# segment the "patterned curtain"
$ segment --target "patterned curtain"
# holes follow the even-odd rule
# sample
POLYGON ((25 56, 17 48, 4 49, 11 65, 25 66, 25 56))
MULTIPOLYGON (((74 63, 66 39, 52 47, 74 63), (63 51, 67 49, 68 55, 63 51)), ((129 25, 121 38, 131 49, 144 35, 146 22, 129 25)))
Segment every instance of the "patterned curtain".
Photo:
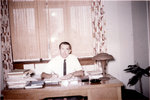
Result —
POLYGON ((13 69, 12 58, 11 42, 11 41, 10 37, 11 38, 10 34, 9 23, 8 7, 8 1, 6 0, 1 0, 1 14, 0 12, 1 16, 1 48, 2 58, 1 56, 2 60, 3 69, 4 81, 4 85, 5 87, 6 73, 13 69))
POLYGON ((93 31, 92 29, 94 40, 94 51, 95 55, 102 52, 106 52, 107 51, 106 44, 106 36, 105 38, 106 30, 105 32, 106 23, 104 15, 105 14, 104 10, 104 6, 102 1, 100 0, 93 0, 92 5, 92 27, 93 31))
MULTIPOLYGON (((91 6, 92 14, 92 29, 94 41, 94 54, 97 55, 98 53, 107 52, 106 43, 106 38, 105 36, 106 32, 106 28, 105 30, 106 26, 106 23, 105 18, 104 14, 105 16, 103 1, 101 0, 93 0, 92 3, 92 8, 91 6)), ((96 62, 95 65, 95 70, 102 71, 101 67, 98 66, 101 66, 100 62, 96 62)))

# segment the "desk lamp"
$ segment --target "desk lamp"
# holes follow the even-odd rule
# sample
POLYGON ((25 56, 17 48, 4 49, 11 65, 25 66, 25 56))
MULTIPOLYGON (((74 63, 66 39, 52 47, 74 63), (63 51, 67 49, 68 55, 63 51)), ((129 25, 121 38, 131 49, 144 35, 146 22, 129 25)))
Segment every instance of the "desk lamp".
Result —
POLYGON ((101 78, 100 79, 104 81, 107 80, 111 79, 110 78, 106 76, 106 70, 107 62, 110 60, 114 60, 113 56, 109 54, 105 53, 102 53, 98 54, 92 58, 94 59, 92 60, 99 61, 101 62, 102 70, 103 77, 101 78))

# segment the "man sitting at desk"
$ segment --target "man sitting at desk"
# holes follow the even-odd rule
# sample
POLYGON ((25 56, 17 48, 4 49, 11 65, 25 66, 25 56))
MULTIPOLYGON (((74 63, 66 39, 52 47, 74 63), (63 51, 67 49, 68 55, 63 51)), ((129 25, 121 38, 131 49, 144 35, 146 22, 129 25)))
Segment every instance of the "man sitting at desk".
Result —
POLYGON ((51 61, 49 62, 45 72, 42 73, 41 76, 42 79, 46 78, 50 78, 54 75, 56 75, 61 79, 68 79, 72 77, 74 77, 83 76, 84 74, 84 73, 80 64, 76 56, 75 56, 71 54, 72 50, 70 43, 66 42, 61 42, 63 43, 60 43, 59 47, 60 55, 55 57, 56 58, 51 59, 51 61))
MULTIPOLYGON (((83 76, 84 74, 84 73, 80 64, 76 56, 75 56, 71 54, 72 50, 70 43, 66 42, 62 42, 59 46, 60 55, 55 57, 56 58, 51 59, 51 60, 48 64, 47 69, 46 67, 46 72, 43 72, 41 75, 41 77, 42 79, 47 78, 51 78, 52 76, 56 76, 63 80, 65 79, 69 79, 73 77, 83 76)), ((67 100, 79 100, 79 98, 77 97, 68 97, 67 100)), ((56 98, 53 100, 63 100, 63 98, 59 97, 61 98, 56 98)))

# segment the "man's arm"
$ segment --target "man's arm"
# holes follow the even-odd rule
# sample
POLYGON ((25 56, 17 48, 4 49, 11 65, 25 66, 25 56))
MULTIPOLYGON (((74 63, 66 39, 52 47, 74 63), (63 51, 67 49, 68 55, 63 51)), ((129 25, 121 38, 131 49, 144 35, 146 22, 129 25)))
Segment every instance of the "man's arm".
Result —
POLYGON ((71 79, 69 78, 76 77, 80 77, 84 76, 84 71, 82 70, 78 70, 80 71, 76 71, 72 73, 70 73, 66 75, 61 77, 62 80, 71 79))
POLYGON ((84 71, 82 70, 78 70, 80 71, 76 71, 72 73, 74 77, 80 77, 84 76, 84 71))
POLYGON ((48 78, 46 79, 53 78, 58 78, 58 75, 55 73, 48 74, 48 73, 43 72, 41 75, 41 79, 45 79, 48 78))

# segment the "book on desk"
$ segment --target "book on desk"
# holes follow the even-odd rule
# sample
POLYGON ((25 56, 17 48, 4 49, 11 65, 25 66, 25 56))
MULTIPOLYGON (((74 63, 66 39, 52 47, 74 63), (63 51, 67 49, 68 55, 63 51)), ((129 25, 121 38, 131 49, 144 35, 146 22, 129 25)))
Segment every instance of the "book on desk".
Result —
POLYGON ((45 82, 45 85, 53 85, 51 86, 56 85, 60 85, 61 80, 58 78, 50 78, 42 80, 45 82))
POLYGON ((44 81, 40 80, 41 81, 28 81, 25 87, 25 89, 38 88, 42 88, 44 85, 44 81))
POLYGON ((34 72, 29 69, 24 70, 26 69, 16 69, 14 70, 13 70, 7 73, 6 83, 9 89, 10 88, 11 89, 24 88, 26 84, 26 82, 28 78, 29 76, 30 78, 30 75, 34 72))

